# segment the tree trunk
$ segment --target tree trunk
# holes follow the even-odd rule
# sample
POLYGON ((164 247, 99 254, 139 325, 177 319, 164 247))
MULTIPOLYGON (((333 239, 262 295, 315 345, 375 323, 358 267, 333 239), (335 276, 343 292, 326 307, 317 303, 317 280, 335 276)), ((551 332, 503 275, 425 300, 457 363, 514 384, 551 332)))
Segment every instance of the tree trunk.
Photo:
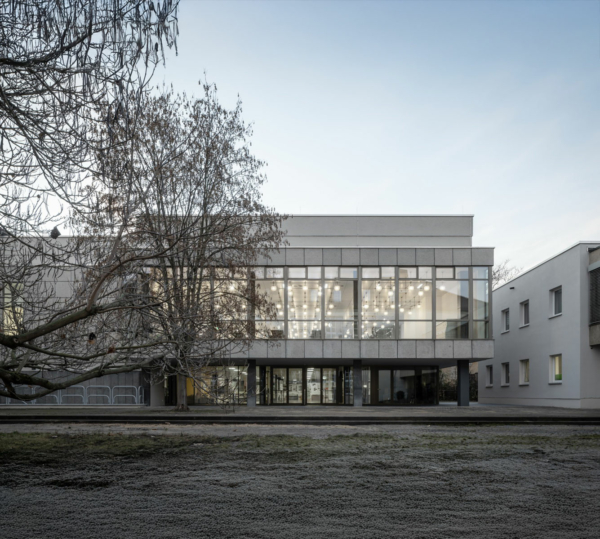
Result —
POLYGON ((178 373, 177 378, 177 406, 176 411, 189 411, 189 408, 187 404, 186 378, 186 376, 178 373))

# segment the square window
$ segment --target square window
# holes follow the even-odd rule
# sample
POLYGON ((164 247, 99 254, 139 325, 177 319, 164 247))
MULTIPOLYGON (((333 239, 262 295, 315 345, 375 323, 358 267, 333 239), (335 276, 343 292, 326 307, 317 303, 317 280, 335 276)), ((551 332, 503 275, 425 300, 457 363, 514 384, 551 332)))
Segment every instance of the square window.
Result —
POLYGON ((288 277, 292 279, 296 278, 305 279, 306 277, 306 268, 295 268, 291 267, 293 268, 288 268, 288 277))
POLYGON ((550 357, 550 383, 562 383, 562 354, 557 354, 559 355, 554 355, 550 357))
POLYGON ((551 290, 551 316, 554 316, 562 314, 562 287, 558 287, 558 288, 551 290))
POLYGON ((473 278, 476 279, 488 279, 488 268, 486 267, 473 267, 473 278))
POLYGON ((408 268, 402 267, 400 268, 399 269, 399 278, 402 279, 416 279, 417 275, 417 269, 415 268, 408 268))
POLYGON ((486 387, 492 387, 493 385, 493 365, 490 365, 486 366, 486 387))
POLYGON ((521 326, 522 327, 528 326, 529 324, 529 301, 525 301, 520 304, 521 326))
POLYGON ((502 313, 502 332, 508 332, 510 329, 510 316, 509 309, 505 309, 502 313))
POLYGON ((419 279, 431 279, 432 277, 432 268, 430 267, 420 267, 418 268, 419 272, 419 279))
POLYGON ((528 385, 529 383, 529 360, 527 359, 523 359, 525 360, 520 360, 520 385, 528 385))
POLYGON ((502 386, 508 386, 510 383, 510 364, 507 362, 501 364, 502 372, 501 371, 502 376, 501 383, 502 386))
POLYGON ((338 277, 338 267, 325 267, 325 279, 337 279, 338 277))
POLYGON ((309 267, 308 270, 308 278, 311 279, 320 279, 321 277, 321 267, 309 267))
POLYGON ((358 273, 357 268, 351 268, 344 267, 340 268, 340 278, 355 279, 359 278, 358 277, 358 273))
POLYGON ((283 279, 283 268, 267 268, 266 271, 266 277, 269 279, 273 278, 276 279, 283 279))
POLYGON ((469 268, 467 267, 456 267, 455 269, 455 273, 456 279, 468 279, 469 277, 469 268))
POLYGON ((365 278, 379 278, 380 276, 380 268, 371 268, 363 267, 362 270, 362 277, 365 278))
POLYGON ((436 270, 436 278, 441 279, 453 279, 454 277, 454 268, 450 267, 446 268, 441 267, 437 267, 436 270))
POLYGON ((381 277, 384 279, 390 279, 395 277, 395 271, 394 267, 382 267, 381 270, 381 277))

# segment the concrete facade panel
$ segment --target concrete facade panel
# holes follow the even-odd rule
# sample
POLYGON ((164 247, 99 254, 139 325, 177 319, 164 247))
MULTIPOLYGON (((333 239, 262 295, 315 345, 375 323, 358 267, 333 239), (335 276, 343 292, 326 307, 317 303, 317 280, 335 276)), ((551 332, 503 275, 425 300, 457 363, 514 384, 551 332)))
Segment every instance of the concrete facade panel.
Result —
POLYGON ((412 266, 416 265, 416 249, 404 248, 400 248, 402 249, 397 249, 397 253, 398 263, 399 266, 412 266))
POLYGON ((456 340, 454 343, 454 359, 468 359, 472 358, 472 341, 463 341, 456 340))
POLYGON ((257 341, 252 341, 250 347, 248 357, 253 358, 268 358, 268 346, 266 341, 256 340, 257 341))
POLYGON ((342 249, 342 266, 358 266, 360 263, 360 253, 359 249, 344 248, 346 249, 342 249))
POLYGON ((337 266, 341 265, 342 258, 341 253, 341 249, 323 249, 323 266, 337 266))
POLYGON ((416 343, 416 357, 419 359, 433 359, 435 356, 435 352, 434 341, 430 340, 417 340, 416 343))
POLYGON ((306 340, 305 343, 305 358, 322 358, 324 354, 323 353, 323 340, 306 340))
POLYGON ((304 340, 287 340, 286 343, 286 356, 284 357, 291 358, 296 359, 296 358, 300 359, 305 357, 305 344, 304 340))
POLYGON ((453 265, 458 266, 471 266, 471 249, 453 249, 453 265))
POLYGON ((269 341, 267 351, 269 359, 274 358, 286 358, 286 341, 280 340, 278 341, 269 341))
POLYGON ((308 248, 304 250, 304 254, 305 264, 308 266, 319 266, 323 265, 323 250, 321 249, 308 248))
POLYGON ((416 358, 416 341, 411 341, 400 340, 398 343, 398 358, 403 359, 416 358))
POLYGON ((378 253, 379 261, 380 266, 393 266, 397 265, 397 249, 379 249, 379 255, 378 253))
POLYGON ((305 264, 304 257, 304 249, 289 249, 289 247, 286 251, 286 265, 293 266, 301 266, 305 264))
POLYGON ((337 340, 325 340, 323 346, 324 356, 325 358, 340 359, 341 357, 341 341, 337 340))
POLYGON ((397 341, 393 340, 379 340, 379 358, 397 358, 397 341))
POLYGON ((453 340, 435 340, 435 357, 443 359, 450 359, 454 358, 453 347, 453 340))
POLYGON ((494 263, 494 249, 490 248, 473 248, 471 253, 472 259, 472 265, 477 266, 492 266, 494 263))
POLYGON ((435 249, 435 266, 453 266, 453 256, 452 249, 435 249))
POLYGON ((430 249, 418 248, 416 251, 416 265, 421 266, 433 266, 435 262, 434 255, 434 249, 430 249))
POLYGON ((375 266, 379 265, 378 253, 378 249, 360 249, 360 261, 361 265, 366 266, 375 266))
POLYGON ((490 340, 472 340, 473 359, 485 359, 494 357, 494 341, 490 340))
POLYGON ((358 359, 361 357, 360 352, 360 345, 359 341, 355 340, 342 340, 342 358, 351 359, 358 359))
POLYGON ((374 340, 367 340, 365 341, 361 341, 360 346, 361 344, 361 358, 379 358, 378 341, 374 340))

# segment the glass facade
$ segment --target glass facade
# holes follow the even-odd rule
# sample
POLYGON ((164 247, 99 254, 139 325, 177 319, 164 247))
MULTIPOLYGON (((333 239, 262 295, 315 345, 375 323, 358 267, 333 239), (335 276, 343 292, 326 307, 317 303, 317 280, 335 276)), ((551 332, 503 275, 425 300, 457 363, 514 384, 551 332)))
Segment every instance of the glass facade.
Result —
POLYGON ((239 366, 215 366, 213 367, 205 367, 200 370, 198 375, 193 378, 188 378, 188 404, 207 404, 216 405, 245 404, 247 401, 247 367, 239 366))
MULTIPOLYGON (((247 316, 252 323, 254 338, 283 339, 490 339, 490 283, 491 271, 489 267, 450 266, 446 267, 417 266, 411 267, 385 266, 365 267, 312 266, 291 267, 261 267, 250 270, 250 291, 265 298, 271 307, 247 310, 243 304, 239 310, 240 316, 247 316)), ((233 286, 244 286, 240 279, 233 286)))

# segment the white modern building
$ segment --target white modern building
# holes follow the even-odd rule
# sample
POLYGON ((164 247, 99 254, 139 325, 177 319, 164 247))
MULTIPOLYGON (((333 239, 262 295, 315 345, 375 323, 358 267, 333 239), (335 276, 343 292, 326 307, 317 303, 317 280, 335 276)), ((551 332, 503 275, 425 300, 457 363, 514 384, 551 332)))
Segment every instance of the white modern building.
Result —
POLYGON ((479 363, 479 402, 485 403, 548 406, 579 408, 600 408, 600 242, 580 242, 522 274, 493 291, 493 332, 495 339, 495 358, 479 363))

